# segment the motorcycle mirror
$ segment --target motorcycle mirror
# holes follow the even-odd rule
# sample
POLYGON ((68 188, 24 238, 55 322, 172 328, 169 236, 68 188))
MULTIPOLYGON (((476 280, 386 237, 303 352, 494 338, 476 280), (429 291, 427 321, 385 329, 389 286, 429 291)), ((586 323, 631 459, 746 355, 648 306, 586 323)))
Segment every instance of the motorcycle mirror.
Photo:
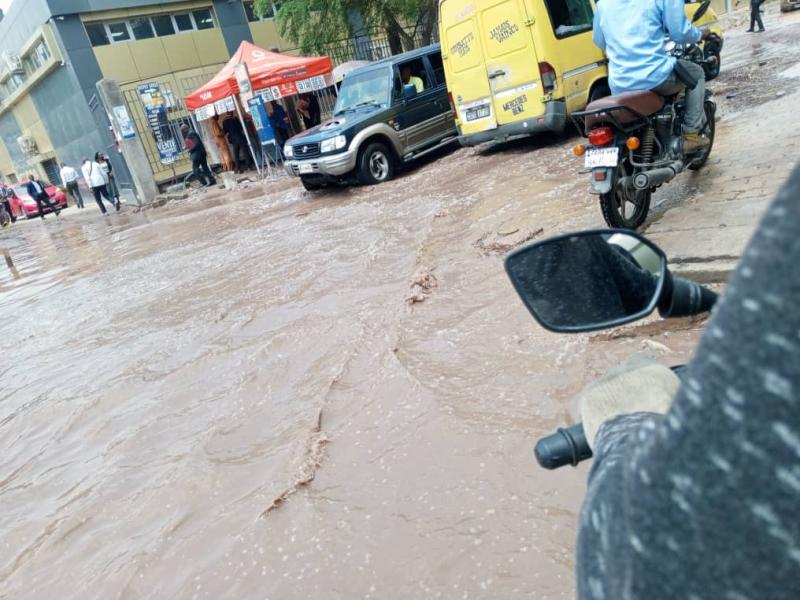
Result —
POLYGON ((567 234, 540 242, 513 252, 505 260, 506 271, 523 302, 540 325, 549 330, 562 333, 595 331, 615 327, 641 319, 651 314, 657 307, 668 278, 666 255, 649 240, 631 231, 608 229, 567 234))
POLYGON ((692 18, 692 22, 694 23, 700 20, 704 16, 711 4, 711 0, 704 0, 695 12, 692 18))

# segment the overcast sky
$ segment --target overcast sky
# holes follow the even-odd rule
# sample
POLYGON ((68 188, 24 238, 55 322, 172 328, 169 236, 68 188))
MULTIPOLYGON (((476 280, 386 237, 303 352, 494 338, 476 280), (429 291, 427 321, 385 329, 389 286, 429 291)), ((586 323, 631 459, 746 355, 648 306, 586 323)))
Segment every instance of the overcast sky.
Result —
POLYGON ((3 10, 7 11, 13 0, 0 0, 0 6, 3 10))

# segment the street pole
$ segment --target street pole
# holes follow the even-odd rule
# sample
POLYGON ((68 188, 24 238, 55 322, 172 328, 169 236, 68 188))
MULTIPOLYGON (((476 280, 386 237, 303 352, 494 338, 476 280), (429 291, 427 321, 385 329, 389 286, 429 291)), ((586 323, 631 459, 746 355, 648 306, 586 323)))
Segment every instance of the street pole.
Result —
POLYGON ((261 168, 258 160, 256 156, 250 134, 248 130, 246 122, 243 116, 243 112, 241 108, 239 98, 238 96, 234 96, 234 101, 241 124, 247 140, 249 149, 258 173, 259 178, 261 178, 262 174, 261 168))

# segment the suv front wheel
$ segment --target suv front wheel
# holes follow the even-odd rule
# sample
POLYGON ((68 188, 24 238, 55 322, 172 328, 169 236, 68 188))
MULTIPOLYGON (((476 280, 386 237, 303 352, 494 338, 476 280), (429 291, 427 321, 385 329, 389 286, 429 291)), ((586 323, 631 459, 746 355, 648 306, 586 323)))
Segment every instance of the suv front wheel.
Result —
POLYGON ((389 149, 383 144, 379 142, 373 142, 368 145, 360 152, 357 167, 357 174, 359 182, 365 185, 370 185, 384 182, 390 180, 393 176, 395 172, 395 160, 393 155, 389 149))

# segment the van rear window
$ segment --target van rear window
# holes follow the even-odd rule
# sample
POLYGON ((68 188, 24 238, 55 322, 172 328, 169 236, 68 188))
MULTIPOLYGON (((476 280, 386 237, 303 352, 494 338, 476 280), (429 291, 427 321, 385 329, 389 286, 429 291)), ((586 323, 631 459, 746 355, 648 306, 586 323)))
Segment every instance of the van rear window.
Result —
POLYGON ((545 1, 555 36, 559 39, 592 30, 593 12, 589 0, 545 0, 545 1))

